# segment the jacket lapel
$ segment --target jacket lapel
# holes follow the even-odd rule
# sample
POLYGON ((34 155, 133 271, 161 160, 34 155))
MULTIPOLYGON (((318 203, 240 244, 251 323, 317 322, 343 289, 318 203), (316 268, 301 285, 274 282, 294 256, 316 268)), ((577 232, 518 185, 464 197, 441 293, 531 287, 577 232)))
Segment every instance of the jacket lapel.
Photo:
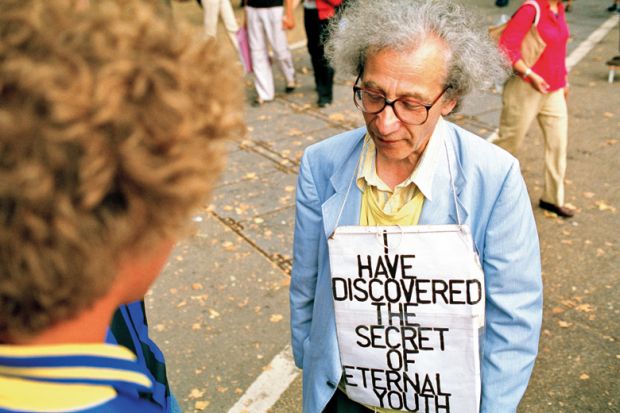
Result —
POLYGON ((356 141, 350 152, 343 157, 344 161, 342 165, 330 178, 330 182, 335 192, 322 206, 324 230, 327 238, 331 236, 337 226, 354 225, 359 225, 359 218, 362 193, 356 184, 355 180, 356 170, 362 149, 366 130, 362 128, 360 135, 351 139, 356 141))
POLYGON ((421 225, 435 225, 465 223, 469 215, 467 210, 463 206, 459 199, 465 184, 464 174, 460 163, 456 156, 456 150, 454 146, 454 129, 446 125, 443 128, 442 155, 439 157, 432 188, 432 200, 425 199, 419 223, 421 225), (459 207, 457 216, 455 201, 452 188, 451 175, 454 183, 454 189, 459 207))

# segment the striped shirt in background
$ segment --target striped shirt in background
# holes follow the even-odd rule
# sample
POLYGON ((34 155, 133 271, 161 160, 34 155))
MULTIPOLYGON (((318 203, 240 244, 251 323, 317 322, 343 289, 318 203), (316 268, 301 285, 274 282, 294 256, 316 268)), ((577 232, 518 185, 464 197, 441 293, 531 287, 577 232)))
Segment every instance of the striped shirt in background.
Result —
POLYGON ((151 395, 152 383, 145 371, 136 361, 136 356, 123 347, 106 344, 63 344, 34 346, 0 345, 0 413, 32 412, 119 413, 123 412, 162 413, 163 409, 155 403, 137 395, 151 395))

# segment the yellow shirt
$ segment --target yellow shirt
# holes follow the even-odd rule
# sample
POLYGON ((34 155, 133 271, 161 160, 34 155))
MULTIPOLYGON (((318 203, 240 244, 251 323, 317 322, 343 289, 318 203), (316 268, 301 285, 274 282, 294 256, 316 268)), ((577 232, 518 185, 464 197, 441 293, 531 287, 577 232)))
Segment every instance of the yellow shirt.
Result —
MULTIPOLYGON (((380 209, 386 220, 375 224, 368 224, 367 216, 360 216, 360 225, 390 225, 393 217, 404 207, 418 195, 424 199, 432 200, 432 190, 433 180, 439 157, 441 154, 443 139, 442 133, 444 120, 440 118, 426 148, 421 157, 415 169, 408 178, 396 186, 393 190, 381 180, 376 171, 376 148, 370 136, 366 133, 357 175, 356 184, 364 194, 362 204, 367 195, 372 195, 373 204, 380 209)), ((405 225, 417 225, 417 218, 414 222, 410 222, 405 225)), ((422 203, 419 204, 418 218, 422 203)))
MULTIPOLYGON (((441 144, 443 138, 441 134, 443 120, 440 119, 430 140, 416 168, 406 180, 396 186, 393 190, 381 180, 376 171, 376 148, 370 136, 366 134, 359 167, 356 183, 363 192, 360 216, 360 226, 407 225, 417 225, 425 198, 430 199, 434 174, 438 163, 438 158, 441 154, 441 144)), ((395 413, 400 412, 396 410, 364 405, 376 413, 395 413)), ((341 388, 345 389, 342 381, 341 388)))

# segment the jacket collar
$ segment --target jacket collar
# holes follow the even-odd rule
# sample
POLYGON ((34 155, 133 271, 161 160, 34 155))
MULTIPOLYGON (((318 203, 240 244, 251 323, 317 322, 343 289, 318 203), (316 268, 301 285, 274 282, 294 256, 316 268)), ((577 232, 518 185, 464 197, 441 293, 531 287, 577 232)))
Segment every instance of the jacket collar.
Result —
MULTIPOLYGON (((436 134, 441 140, 441 147, 433 182, 431 200, 425 199, 419 223, 421 225, 457 224, 460 220, 461 225, 467 221, 468 213, 458 199, 465 184, 463 169, 456 154, 456 131, 448 122, 442 121, 436 126, 442 128, 442 133, 436 134), (459 207, 457 215, 451 180, 451 174, 459 207)), ((354 182, 366 132, 366 128, 361 128, 353 132, 351 150, 342 157, 344 161, 330 178, 330 182, 335 192, 322 206, 324 230, 327 238, 331 236, 337 226, 354 225, 359 225, 359 218, 362 192, 354 182)))
POLYGON ((425 199, 419 222, 420 225, 463 224, 467 221, 468 215, 468 211, 464 207, 460 199, 461 194, 466 182, 464 172, 460 160, 457 156, 456 135, 456 131, 445 122, 443 128, 441 148, 441 153, 439 156, 434 178, 432 191, 433 195, 431 199, 425 199), (456 203, 458 203, 458 215, 457 212, 456 203))

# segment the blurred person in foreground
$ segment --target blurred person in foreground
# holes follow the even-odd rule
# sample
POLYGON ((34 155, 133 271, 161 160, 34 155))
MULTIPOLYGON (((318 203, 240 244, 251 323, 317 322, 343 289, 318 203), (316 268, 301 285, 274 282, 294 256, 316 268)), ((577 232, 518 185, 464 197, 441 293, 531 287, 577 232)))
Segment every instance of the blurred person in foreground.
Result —
POLYGON ((491 140, 517 157, 531 123, 536 119, 543 133, 544 143, 544 189, 538 204, 540 208, 554 213, 563 218, 571 218, 574 214, 574 210, 565 205, 565 178, 567 159, 568 135, 568 122, 567 99, 569 91, 568 72, 566 65, 567 44, 569 39, 569 30, 566 20, 564 5, 561 0, 534 0, 535 4, 525 4, 519 8, 509 22, 500 39, 500 45, 510 59, 516 76, 511 77, 504 85, 502 93, 502 108, 497 136, 491 140), (521 57, 521 44, 533 24, 537 24, 537 29, 546 46, 539 59, 530 68, 521 57), (535 21, 537 14, 536 3, 540 11, 539 20, 535 21))
POLYGON ((490 87, 507 74, 507 63, 484 32, 474 27, 476 18, 461 6, 449 1, 397 0, 360 0, 349 2, 339 20, 332 24, 326 47, 333 66, 340 73, 357 78, 353 91, 354 102, 362 113, 366 126, 325 140, 306 149, 301 162, 297 188, 293 270, 290 290, 292 345, 296 365, 303 369, 303 412, 384 412, 388 409, 361 405, 349 399, 343 390, 343 374, 338 347, 327 241, 337 225, 437 225, 463 223, 470 227, 484 273, 486 304, 486 329, 481 339, 481 413, 514 412, 527 386, 537 353, 542 314, 542 287, 538 236, 530 202, 517 160, 510 154, 444 119, 473 87, 490 87))
POLYGON ((181 411, 168 389, 163 355, 149 338, 142 297, 161 270, 177 238, 185 232, 191 212, 205 202, 222 166, 225 140, 241 135, 244 126, 236 108, 242 96, 237 71, 214 42, 195 42, 195 33, 185 26, 175 25, 141 0, 98 0, 89 7, 77 7, 74 1, 5 0, 0 3, 0 215, 2 222, 0 247, 0 412, 168 412, 181 411))

